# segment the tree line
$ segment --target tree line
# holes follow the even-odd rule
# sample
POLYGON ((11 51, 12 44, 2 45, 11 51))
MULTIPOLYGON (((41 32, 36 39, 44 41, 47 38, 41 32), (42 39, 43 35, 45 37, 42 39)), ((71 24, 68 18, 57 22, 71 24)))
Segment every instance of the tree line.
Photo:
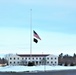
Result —
POLYGON ((4 64, 8 62, 5 58, 0 58, 0 64, 4 64))
POLYGON ((60 59, 62 56, 63 58, 68 57, 76 58, 76 54, 74 52, 73 56, 72 56, 68 54, 63 55, 63 53, 59 54, 60 59))
POLYGON ((59 53, 58 61, 59 66, 60 65, 69 66, 67 65, 74 66, 76 65, 76 54, 74 52, 73 56, 66 54, 64 56, 62 52, 60 55, 59 53))

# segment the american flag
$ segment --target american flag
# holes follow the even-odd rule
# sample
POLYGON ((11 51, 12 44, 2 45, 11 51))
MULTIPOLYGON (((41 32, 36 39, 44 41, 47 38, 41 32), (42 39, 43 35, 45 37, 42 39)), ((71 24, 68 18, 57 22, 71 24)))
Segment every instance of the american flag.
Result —
POLYGON ((37 33, 33 30, 33 33, 34 37, 35 37, 40 40, 41 40, 41 39, 37 33))

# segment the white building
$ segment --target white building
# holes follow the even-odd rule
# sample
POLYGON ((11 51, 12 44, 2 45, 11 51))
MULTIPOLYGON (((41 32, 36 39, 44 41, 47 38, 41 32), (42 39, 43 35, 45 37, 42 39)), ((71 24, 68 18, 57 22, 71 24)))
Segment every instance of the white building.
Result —
POLYGON ((53 55, 49 54, 31 54, 33 55, 27 54, 7 54, 5 57, 5 58, 8 62, 8 65, 29 65, 27 64, 31 61, 34 62, 35 65, 58 65, 58 56, 53 55))

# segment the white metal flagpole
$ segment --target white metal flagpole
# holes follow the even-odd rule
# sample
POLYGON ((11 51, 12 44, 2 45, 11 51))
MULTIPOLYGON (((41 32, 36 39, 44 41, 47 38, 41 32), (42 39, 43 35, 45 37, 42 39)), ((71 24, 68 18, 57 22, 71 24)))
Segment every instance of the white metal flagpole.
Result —
POLYGON ((30 9, 30 59, 32 63, 32 9, 30 9))

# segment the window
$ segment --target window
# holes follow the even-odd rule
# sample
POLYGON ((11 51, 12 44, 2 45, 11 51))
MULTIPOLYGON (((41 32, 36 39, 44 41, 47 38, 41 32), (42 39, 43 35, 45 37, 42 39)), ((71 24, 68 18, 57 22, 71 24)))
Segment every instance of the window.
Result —
POLYGON ((12 60, 12 58, 9 59, 12 60))
POLYGON ((57 63, 56 60, 55 63, 57 63))
POLYGON ((40 58, 39 58, 40 60, 42 59, 40 58))
POLYGON ((53 59, 52 57, 51 59, 53 59))
POLYGON ((18 60, 20 59, 18 58, 17 58, 18 60))
POLYGON ((14 59, 15 61, 15 58, 14 59))
POLYGON ((38 61, 36 61, 36 64, 38 64, 38 61))
POLYGON ((38 59, 37 57, 36 59, 38 59))
POLYGON ((56 58, 55 57, 55 59, 56 59, 56 58))
POLYGON ((24 62, 27 64, 29 62, 24 62))
POLYGON ((10 64, 12 63, 11 61, 10 64))
POLYGON ((18 62, 17 62, 18 64, 20 63, 18 62))
POLYGON ((25 58, 26 60, 28 59, 26 58, 25 58))
POLYGON ((33 60, 35 59, 33 58, 32 58, 33 60))
POLYGON ((48 64, 50 63, 48 62, 47 62, 48 64))
POLYGON ((29 59, 30 61, 30 58, 29 59))
POLYGON ((41 60, 39 63, 41 64, 41 60))
POLYGON ((50 59, 48 58, 47 58, 48 60, 50 59))
POLYGON ((53 63, 52 60, 51 63, 53 63))
POLYGON ((15 65, 15 62, 14 63, 15 65))
POLYGON ((24 59, 23 57, 22 60, 24 59))

